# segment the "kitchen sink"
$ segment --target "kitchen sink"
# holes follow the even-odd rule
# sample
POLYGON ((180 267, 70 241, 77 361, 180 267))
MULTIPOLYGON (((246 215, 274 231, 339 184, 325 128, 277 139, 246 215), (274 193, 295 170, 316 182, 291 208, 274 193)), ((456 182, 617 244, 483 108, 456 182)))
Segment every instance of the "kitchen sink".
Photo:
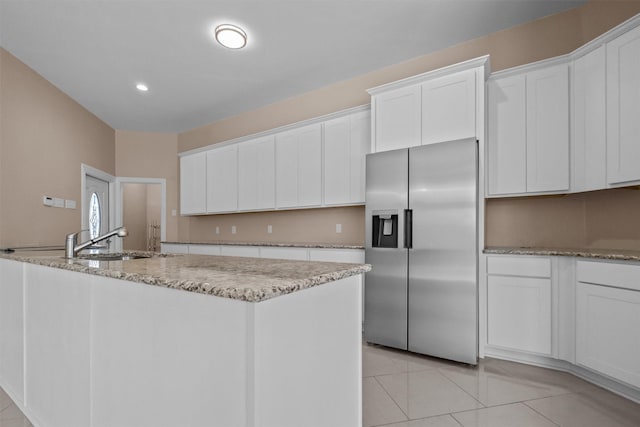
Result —
POLYGON ((138 259, 151 258, 151 255, 130 254, 124 253, 101 253, 99 254, 84 254, 78 255, 77 259, 82 260, 105 261, 118 261, 133 260, 138 259))

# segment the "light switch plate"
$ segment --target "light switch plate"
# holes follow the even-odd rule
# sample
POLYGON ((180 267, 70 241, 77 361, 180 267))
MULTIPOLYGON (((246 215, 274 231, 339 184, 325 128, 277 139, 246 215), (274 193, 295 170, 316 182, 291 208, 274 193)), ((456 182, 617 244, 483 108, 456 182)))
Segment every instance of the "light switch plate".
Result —
POLYGON ((236 232, 237 230, 235 225, 231 226, 231 232, 232 234, 236 234, 236 232))
POLYGON ((267 232, 268 234, 272 234, 273 228, 272 230, 272 225, 268 225, 267 228, 267 232))
POLYGON ((215 234, 219 235, 220 233, 220 228, 221 227, 217 226, 215 228, 215 234))
POLYGON ((336 233, 342 233, 342 224, 336 224, 336 233))
POLYGON ((65 200, 65 208, 70 209, 76 209, 76 201, 74 200, 65 200))

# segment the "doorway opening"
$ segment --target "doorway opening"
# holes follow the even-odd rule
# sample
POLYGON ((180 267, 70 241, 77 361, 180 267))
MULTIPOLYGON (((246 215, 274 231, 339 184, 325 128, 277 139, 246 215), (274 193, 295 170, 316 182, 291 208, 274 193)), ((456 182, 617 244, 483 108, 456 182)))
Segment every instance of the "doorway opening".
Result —
POLYGON ((116 196, 117 200, 116 221, 127 228, 128 236, 124 239, 119 239, 117 250, 130 250, 160 252, 160 242, 165 239, 166 221, 166 180, 154 178, 126 178, 118 177, 116 181, 116 196))

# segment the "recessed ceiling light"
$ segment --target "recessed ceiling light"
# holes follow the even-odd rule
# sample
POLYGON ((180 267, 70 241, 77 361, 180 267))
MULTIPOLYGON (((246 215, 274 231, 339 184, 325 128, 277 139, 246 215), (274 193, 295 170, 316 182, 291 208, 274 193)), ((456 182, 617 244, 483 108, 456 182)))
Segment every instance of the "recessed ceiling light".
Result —
POLYGON ((245 31, 238 27, 230 24, 223 24, 216 27, 214 32, 216 40, 222 45, 228 48, 233 49, 238 49, 242 48, 246 46, 247 40, 247 35, 245 31))
POLYGON ((136 86, 137 89, 142 92, 147 92, 149 89, 147 85, 142 83, 138 83, 136 86))

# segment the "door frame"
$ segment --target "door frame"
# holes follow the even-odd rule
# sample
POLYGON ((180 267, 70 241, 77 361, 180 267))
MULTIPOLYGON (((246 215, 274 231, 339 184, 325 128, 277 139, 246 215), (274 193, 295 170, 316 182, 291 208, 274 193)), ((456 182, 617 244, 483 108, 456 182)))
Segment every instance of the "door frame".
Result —
POLYGON ((81 165, 81 230, 88 229, 88 219, 86 214, 88 201, 85 194, 86 184, 86 177, 89 176, 105 181, 109 183, 109 220, 108 229, 110 230, 114 229, 116 223, 114 213, 115 215, 115 194, 114 194, 116 178, 113 176, 103 171, 83 163, 81 165))
MULTIPOLYGON (((166 240, 166 179, 162 178, 129 177, 128 177, 116 177, 114 185, 115 189, 115 217, 116 224, 125 225, 123 222, 123 184, 133 183, 138 184, 161 184, 161 221, 160 226, 161 233, 160 240, 161 242, 166 240)), ((115 239, 115 251, 122 251, 122 239, 115 239)))

